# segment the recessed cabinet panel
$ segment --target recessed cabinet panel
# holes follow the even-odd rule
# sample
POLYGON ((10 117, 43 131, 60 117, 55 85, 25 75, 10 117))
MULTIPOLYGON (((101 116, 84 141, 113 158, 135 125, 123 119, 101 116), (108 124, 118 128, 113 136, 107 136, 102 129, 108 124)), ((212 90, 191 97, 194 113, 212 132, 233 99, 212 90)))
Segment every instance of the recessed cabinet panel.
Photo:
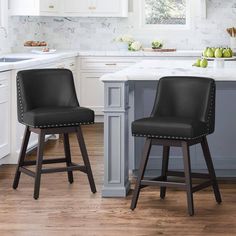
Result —
POLYGON ((10 14, 13 15, 38 15, 39 13, 39 0, 9 0, 9 4, 10 14))
POLYGON ((68 0, 70 1, 65 1, 64 4, 64 13, 68 14, 72 13, 74 14, 79 13, 86 14, 90 11, 89 8, 89 1, 87 0, 68 0))
POLYGON ((100 13, 109 14, 115 14, 115 15, 119 14, 120 11, 121 13, 122 1, 120 0, 96 0, 94 5, 91 6, 94 6, 93 13, 96 14, 100 13))
POLYGON ((89 107, 94 110, 96 115, 103 115, 102 109, 103 111, 104 107, 104 86, 103 82, 100 81, 100 77, 103 75, 100 73, 81 73, 81 83, 80 85, 82 89, 81 90, 81 98, 80 100, 81 106, 89 107))
POLYGON ((10 73, 6 72, 2 72, 1 74, 0 72, 0 133, 0 159, 4 157, 10 153, 10 104, 9 85, 9 81, 10 73))

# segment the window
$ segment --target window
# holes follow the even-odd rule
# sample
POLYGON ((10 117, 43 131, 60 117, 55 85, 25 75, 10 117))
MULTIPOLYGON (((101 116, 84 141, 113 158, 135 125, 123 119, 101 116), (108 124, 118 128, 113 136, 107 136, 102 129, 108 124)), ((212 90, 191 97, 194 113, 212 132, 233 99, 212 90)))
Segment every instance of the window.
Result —
POLYGON ((0 0, 0 26, 1 28, 6 26, 7 16, 7 0, 0 0))
POLYGON ((143 26, 147 27, 154 26, 178 26, 183 27, 187 25, 188 25, 189 17, 189 4, 190 0, 141 0, 142 2, 142 22, 143 26))

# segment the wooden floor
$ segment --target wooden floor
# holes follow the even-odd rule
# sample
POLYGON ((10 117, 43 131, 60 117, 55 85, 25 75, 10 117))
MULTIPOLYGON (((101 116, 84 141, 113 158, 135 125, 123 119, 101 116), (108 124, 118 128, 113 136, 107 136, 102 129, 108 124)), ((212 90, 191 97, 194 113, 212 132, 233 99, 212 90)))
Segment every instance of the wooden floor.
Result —
MULTIPOLYGON (((103 177, 103 129, 102 125, 95 125, 83 129, 98 191, 96 194, 91 194, 88 184, 86 176, 82 173, 75 172, 75 182, 71 186, 67 181, 67 175, 64 173, 43 175, 41 185, 40 197, 37 201, 33 199, 33 179, 22 174, 18 190, 14 191, 11 187, 15 170, 15 166, 0 166, 0 236, 10 235, 45 236, 49 235, 64 236, 70 235, 77 236, 93 235, 106 236, 123 236, 130 235, 134 236, 161 235, 236 235, 236 184, 220 184, 223 199, 223 203, 220 206, 215 203, 211 188, 194 194, 195 206, 195 216, 190 218, 187 214, 186 197, 184 192, 168 189, 166 200, 160 200, 158 189, 150 187, 143 190, 141 194, 137 209, 133 213, 130 209, 131 193, 127 198, 115 199, 109 199, 101 198, 101 192, 103 177)), ((46 148, 45 155, 50 156, 60 155, 63 150, 62 140, 57 141, 49 141, 46 148)), ((81 161, 80 153, 76 142, 75 135, 71 137, 72 152, 75 161, 81 161)))

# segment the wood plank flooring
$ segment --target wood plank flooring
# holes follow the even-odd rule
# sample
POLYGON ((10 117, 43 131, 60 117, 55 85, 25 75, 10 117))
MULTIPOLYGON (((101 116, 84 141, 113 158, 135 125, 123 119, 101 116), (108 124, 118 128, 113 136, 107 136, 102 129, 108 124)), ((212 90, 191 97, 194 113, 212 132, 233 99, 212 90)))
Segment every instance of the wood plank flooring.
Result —
MULTIPOLYGON (((67 181, 67 177, 66 173, 42 175, 40 198, 36 202, 33 198, 33 179, 23 174, 20 181, 19 187, 16 191, 11 188, 15 169, 15 166, 0 166, 0 236, 10 235, 23 236, 93 236, 115 236, 178 235, 236 235, 236 184, 220 184, 223 201, 221 205, 216 205, 211 188, 194 194, 195 212, 195 217, 189 217, 187 213, 186 194, 182 191, 178 191, 171 189, 167 189, 167 196, 165 200, 159 199, 159 189, 150 187, 142 190, 139 201, 138 206, 133 213, 130 209, 131 194, 126 198, 116 199, 118 198, 110 199, 101 198, 101 193, 103 173, 103 126, 98 124, 83 129, 98 192, 95 194, 91 194, 86 175, 78 172, 74 173, 74 184, 70 185, 67 181)), ((48 142, 45 152, 45 156, 52 156, 63 155, 63 145, 62 140, 48 142)), ((71 138, 73 161, 81 161, 80 152, 74 135, 71 138)), ((35 157, 35 152, 29 157, 31 158, 35 157)))

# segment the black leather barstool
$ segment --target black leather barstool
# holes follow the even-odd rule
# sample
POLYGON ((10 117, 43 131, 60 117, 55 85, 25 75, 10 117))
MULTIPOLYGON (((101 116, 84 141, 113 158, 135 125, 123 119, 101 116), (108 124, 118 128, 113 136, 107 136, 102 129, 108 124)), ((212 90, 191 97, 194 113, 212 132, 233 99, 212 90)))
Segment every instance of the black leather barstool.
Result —
POLYGON ((193 193, 207 187, 212 186, 214 191, 216 201, 221 204, 221 198, 211 156, 208 145, 206 136, 214 132, 215 122, 215 84, 214 79, 193 77, 163 77, 159 82, 153 110, 150 117, 137 120, 132 123, 132 135, 138 137, 145 137, 146 139, 136 184, 131 205, 133 211, 136 207, 141 187, 142 188, 149 185, 156 186, 160 186, 160 197, 164 200, 166 192, 166 187, 175 187, 183 189, 187 192, 188 209, 189 215, 194 215, 193 193), (163 151, 162 172, 160 177, 148 181, 143 178, 152 145, 163 145, 163 151), (189 146, 193 145, 199 143, 201 144, 209 174, 201 173, 192 173, 191 170, 189 150, 189 146), (169 152, 171 146, 182 147, 184 163, 184 172, 172 171, 168 170, 169 152), (185 178, 185 183, 169 182, 167 176, 176 176, 185 178), (206 179, 204 182, 192 187, 192 178, 206 179))
POLYGON ((94 112, 87 108, 80 107, 76 95, 72 72, 65 69, 37 69, 35 70, 27 70, 18 72, 17 77, 17 95, 18 121, 26 126, 24 137, 21 149, 17 168, 13 185, 14 190, 18 187, 21 172, 35 178, 34 193, 34 198, 38 200, 40 187, 41 174, 60 172, 67 172, 69 182, 73 184, 73 171, 77 170, 87 174, 91 190, 95 194, 96 189, 91 168, 81 128, 82 125, 94 124, 94 112), (43 153, 45 137, 48 134, 63 134, 64 141, 65 158, 47 159, 43 160, 43 153), (76 133, 84 163, 84 165, 79 165, 72 162, 71 157, 69 141, 69 133, 76 133), (25 160, 27 147, 31 132, 37 133, 39 136, 38 141, 37 160, 33 161, 25 160), (48 168, 41 169, 43 164, 52 164, 55 163, 66 163, 66 167, 48 168), (36 171, 34 172, 28 169, 27 166, 36 165, 36 171))

